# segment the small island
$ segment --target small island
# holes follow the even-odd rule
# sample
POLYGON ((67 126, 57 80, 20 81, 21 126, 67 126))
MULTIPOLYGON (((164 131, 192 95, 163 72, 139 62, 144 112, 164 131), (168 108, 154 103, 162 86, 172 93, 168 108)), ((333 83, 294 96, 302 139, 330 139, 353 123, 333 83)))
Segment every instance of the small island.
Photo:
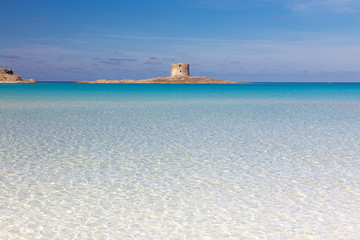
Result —
POLYGON ((189 65, 188 63, 172 63, 171 77, 163 77, 155 78, 140 80, 127 80, 129 79, 121 80, 110 80, 102 79, 94 81, 79 81, 75 83, 78 83, 113 84, 253 84, 246 82, 234 82, 230 81, 213 79, 205 77, 196 77, 190 76, 189 65))
POLYGON ((0 83, 38 83, 33 79, 24 79, 22 78, 18 75, 14 74, 12 69, 6 68, 0 68, 0 83))

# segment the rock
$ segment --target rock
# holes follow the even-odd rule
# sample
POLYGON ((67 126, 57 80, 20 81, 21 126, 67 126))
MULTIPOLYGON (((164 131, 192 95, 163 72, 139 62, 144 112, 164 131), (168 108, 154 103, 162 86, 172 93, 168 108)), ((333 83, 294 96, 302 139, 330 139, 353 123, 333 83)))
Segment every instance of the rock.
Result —
POLYGON ((14 74, 12 69, 4 68, 0 68, 0 83, 35 83, 37 82, 33 79, 24 79, 22 78, 18 75, 14 74))
POLYGON ((12 69, 4 68, 0 68, 0 74, 13 74, 13 70, 12 69))

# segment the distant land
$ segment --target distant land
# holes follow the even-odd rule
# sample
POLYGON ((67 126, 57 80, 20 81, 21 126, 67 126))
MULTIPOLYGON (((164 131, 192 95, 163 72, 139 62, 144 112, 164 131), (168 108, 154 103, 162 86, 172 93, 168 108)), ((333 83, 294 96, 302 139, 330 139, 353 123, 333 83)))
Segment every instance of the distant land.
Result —
POLYGON ((18 75, 14 74, 12 69, 6 68, 0 68, 0 83, 38 83, 33 79, 24 79, 22 78, 18 75))
POLYGON ((94 81, 79 81, 75 83, 82 83, 105 84, 254 84, 247 82, 234 82, 230 81, 213 79, 205 77, 196 77, 190 76, 189 65, 188 63, 172 63, 171 77, 163 77, 155 78, 140 80, 130 80, 126 79, 122 80, 111 80, 101 79, 94 81))
POLYGON ((251 84, 253 83, 243 82, 234 82, 230 81, 213 79, 205 77, 194 77, 191 76, 187 77, 172 77, 156 78, 140 80, 111 80, 101 79, 94 81, 79 81, 75 83, 84 83, 97 84, 95 83, 104 84, 251 84))
MULTIPOLYGON (((131 80, 127 79, 121 80, 111 80, 101 79, 94 81, 78 81, 74 83, 113 84, 255 84, 248 82, 235 82, 231 81, 214 79, 206 77, 200 77, 190 76, 189 65, 188 63, 173 63, 171 67, 171 77, 162 77, 140 80, 131 80)), ((13 70, 9 68, 0 68, 0 83, 38 83, 33 79, 23 79, 18 75, 14 74, 13 70)))

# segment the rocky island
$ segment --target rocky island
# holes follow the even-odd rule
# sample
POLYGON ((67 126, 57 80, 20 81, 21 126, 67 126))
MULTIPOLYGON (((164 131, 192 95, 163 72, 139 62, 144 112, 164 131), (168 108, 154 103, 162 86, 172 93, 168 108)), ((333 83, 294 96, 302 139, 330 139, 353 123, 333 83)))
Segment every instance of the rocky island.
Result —
POLYGON ((172 63, 171 77, 163 77, 155 78, 140 80, 110 80, 102 79, 94 81, 79 81, 75 83, 81 83, 116 84, 252 84, 247 82, 234 82, 230 81, 213 79, 205 77, 196 77, 190 76, 189 65, 188 63, 172 63))
POLYGON ((24 79, 22 78, 18 75, 14 74, 12 69, 4 68, 0 68, 0 83, 38 83, 33 79, 24 79))

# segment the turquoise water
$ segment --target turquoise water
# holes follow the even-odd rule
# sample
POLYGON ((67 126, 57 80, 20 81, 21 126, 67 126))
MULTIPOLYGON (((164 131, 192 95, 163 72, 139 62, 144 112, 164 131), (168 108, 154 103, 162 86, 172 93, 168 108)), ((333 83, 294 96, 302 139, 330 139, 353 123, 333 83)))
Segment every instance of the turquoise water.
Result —
POLYGON ((30 85, 0 85, 0 239, 357 239, 360 234, 360 84, 267 84, 245 85, 116 85, 52 84, 41 83, 30 85))
POLYGON ((360 100, 360 84, 355 84, 351 83, 345 84, 306 84, 298 83, 288 84, 270 83, 264 84, 260 83, 253 85, 166 85, 162 84, 140 85, 127 84, 129 85, 113 84, 109 85, 105 84, 75 84, 67 83, 58 84, 43 83, 34 85, 18 84, 4 84, 0 85, 0 100, 63 100, 61 101, 71 100, 135 100, 147 98, 154 99, 170 98, 171 99, 180 98, 184 100, 199 98, 214 98, 227 99, 231 98, 240 99, 263 99, 267 98, 276 99, 331 99, 338 98, 350 100, 360 100))

